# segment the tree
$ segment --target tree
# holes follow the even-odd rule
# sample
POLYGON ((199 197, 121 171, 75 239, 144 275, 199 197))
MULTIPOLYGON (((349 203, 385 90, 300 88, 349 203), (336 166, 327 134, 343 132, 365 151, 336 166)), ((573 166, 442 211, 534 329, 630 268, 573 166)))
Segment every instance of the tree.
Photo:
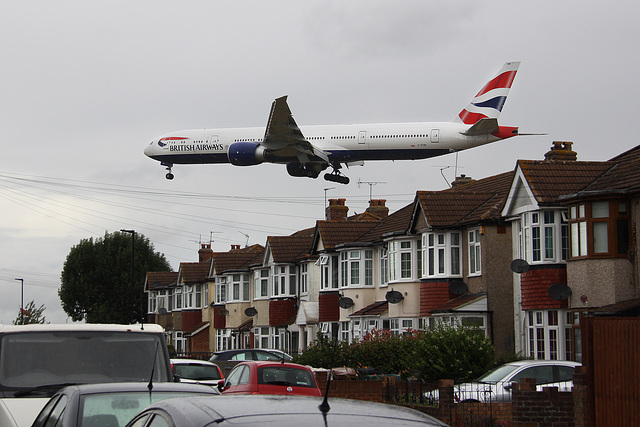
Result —
POLYGON ((13 325, 30 324, 42 324, 46 323, 46 319, 43 313, 46 308, 43 303, 40 307, 36 307, 34 301, 32 300, 24 307, 19 310, 17 318, 13 321, 13 325))
POLYGON ((132 234, 119 232, 111 233, 106 232, 103 238, 91 238, 82 240, 72 248, 67 256, 61 275, 61 286, 58 293, 64 310, 74 321, 84 320, 88 323, 115 323, 126 324, 142 320, 146 301, 143 297, 143 288, 147 271, 171 271, 170 265, 163 254, 155 252, 152 244, 142 234, 132 234), (132 266, 132 240, 134 241, 133 278, 133 291, 131 278, 132 266))

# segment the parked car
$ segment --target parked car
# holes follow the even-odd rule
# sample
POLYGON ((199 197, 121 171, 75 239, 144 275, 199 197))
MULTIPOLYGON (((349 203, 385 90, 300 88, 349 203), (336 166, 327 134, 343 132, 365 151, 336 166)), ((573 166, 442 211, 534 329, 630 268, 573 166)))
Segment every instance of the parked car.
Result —
POLYGON ((339 426, 349 425, 384 426, 447 426, 444 423, 430 416, 414 410, 399 406, 345 399, 328 399, 329 411, 324 413, 319 409, 323 398, 304 396, 223 396, 215 398, 197 397, 170 399, 150 405, 132 420, 126 427, 159 427, 164 426, 201 427, 214 425, 239 427, 244 426, 339 426))
POLYGON ((65 385, 74 384, 114 382, 148 382, 152 376, 155 383, 173 381, 168 352, 162 327, 153 324, 131 325, 79 324, 56 324, 31 325, 0 325, 0 427, 29 427, 50 397, 65 385))
POLYGON ((224 381, 220 382, 220 389, 223 394, 274 394, 320 396, 322 395, 311 369, 305 366, 291 363, 263 361, 249 361, 240 363, 235 367, 224 381))
POLYGON ((217 365, 211 362, 191 359, 171 359, 171 364, 174 376, 181 382, 202 384, 210 386, 217 386, 219 381, 224 379, 222 371, 217 365))
POLYGON ((192 396, 205 396, 220 395, 217 390, 203 385, 175 383, 155 383, 150 387, 148 382, 142 383, 130 383, 121 383, 91 384, 65 387, 57 393, 49 400, 35 420, 32 427, 54 426, 59 427, 114 427, 123 426, 137 414, 141 409, 160 400, 177 397, 192 396))
MULTIPOLYGON (((217 352, 208 360, 212 362, 221 361, 234 361, 257 360, 267 360, 280 361, 282 360, 282 356, 275 353, 271 350, 259 349, 237 349, 233 350, 229 350, 217 352)), ((292 358, 284 353, 287 357, 292 358)))
MULTIPOLYGON (((537 383, 537 389, 541 391, 543 387, 558 387, 560 391, 570 391, 573 386, 573 374, 575 369, 580 363, 570 361, 550 360, 522 360, 508 363, 500 366, 478 378, 475 382, 459 384, 454 387, 454 399, 459 402, 470 401, 487 402, 491 401, 504 402, 511 401, 511 393, 513 384, 525 378, 535 378, 537 383)), ((427 396, 427 398, 437 398, 437 391, 427 396)))

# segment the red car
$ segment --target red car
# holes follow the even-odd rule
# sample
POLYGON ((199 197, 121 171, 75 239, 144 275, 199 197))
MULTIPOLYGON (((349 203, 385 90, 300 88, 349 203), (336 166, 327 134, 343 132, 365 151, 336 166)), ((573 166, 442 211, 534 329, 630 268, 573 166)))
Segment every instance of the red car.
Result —
POLYGON ((224 381, 220 381, 218 385, 223 394, 260 394, 293 395, 322 396, 322 393, 318 386, 313 372, 306 366, 290 363, 267 361, 250 361, 237 364, 224 381))

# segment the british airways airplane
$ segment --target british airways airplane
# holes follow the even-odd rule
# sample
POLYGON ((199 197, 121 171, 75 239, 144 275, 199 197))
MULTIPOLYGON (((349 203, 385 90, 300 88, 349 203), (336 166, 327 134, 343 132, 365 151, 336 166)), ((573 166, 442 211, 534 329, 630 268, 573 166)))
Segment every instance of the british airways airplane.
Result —
POLYGON ((383 160, 413 160, 434 157, 498 141, 518 135, 518 127, 498 126, 498 119, 521 62, 507 62, 495 77, 489 81, 452 122, 425 122, 381 124, 325 125, 298 127, 284 96, 276 99, 272 104, 266 127, 186 130, 172 133, 156 138, 144 150, 145 155, 160 162, 168 171, 165 178, 174 179, 172 168, 174 164, 203 164, 228 163, 238 166, 251 166, 267 162, 285 164, 290 176, 317 178, 321 172, 331 166, 332 172, 324 174, 325 180, 345 184, 349 184, 349 178, 340 173, 342 166, 363 165, 364 161, 383 160))

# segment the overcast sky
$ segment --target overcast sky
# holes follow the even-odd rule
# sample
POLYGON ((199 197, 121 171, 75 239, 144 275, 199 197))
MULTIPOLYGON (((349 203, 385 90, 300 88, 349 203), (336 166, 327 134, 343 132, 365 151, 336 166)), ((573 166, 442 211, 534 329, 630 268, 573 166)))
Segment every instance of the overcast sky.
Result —
POLYGON ((640 9, 638 1, 412 1, 112 1, 0 1, 0 147, 0 322, 8 324, 17 317, 21 297, 19 277, 24 279, 24 300, 46 305, 45 317, 53 323, 68 321, 58 299, 59 278, 68 252, 81 240, 126 228, 144 234, 177 270, 180 262, 196 261, 199 244, 213 238, 213 250, 226 252, 232 244, 265 244, 267 235, 287 235, 324 218, 324 198, 346 198, 351 214, 367 209, 369 196, 386 199, 392 212, 412 201, 417 190, 442 190, 457 172, 478 179, 514 169, 516 159, 542 159, 554 140, 574 141, 579 160, 606 160, 635 146, 639 95, 637 47, 640 9), (163 167, 143 155, 144 147, 160 134, 189 128, 265 126, 272 99, 289 94, 289 103, 298 125, 451 120, 506 61, 523 61, 499 121, 502 125, 519 126, 521 132, 545 132, 546 136, 522 136, 460 153, 421 161, 373 162, 346 171, 352 182, 346 186, 324 181, 289 177, 284 166, 265 165, 242 168, 226 165, 174 166, 175 180, 166 181, 163 167))

